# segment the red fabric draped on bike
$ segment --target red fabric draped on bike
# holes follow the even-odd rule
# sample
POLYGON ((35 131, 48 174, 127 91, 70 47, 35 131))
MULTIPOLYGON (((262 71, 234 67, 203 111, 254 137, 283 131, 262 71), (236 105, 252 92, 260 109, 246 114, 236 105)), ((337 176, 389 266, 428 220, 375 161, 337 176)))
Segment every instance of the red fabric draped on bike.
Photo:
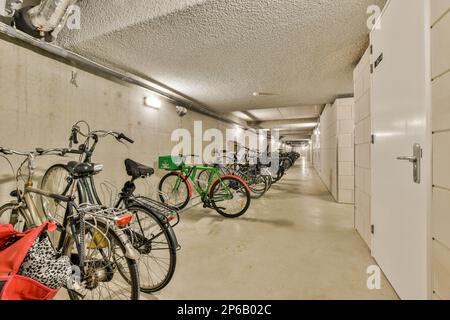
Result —
POLYGON ((51 300, 59 290, 53 290, 34 280, 18 275, 19 270, 23 262, 34 242, 43 232, 48 231, 52 232, 56 230, 56 225, 50 223, 46 223, 38 227, 30 230, 24 233, 19 233, 10 225, 0 225, 0 300, 51 300))

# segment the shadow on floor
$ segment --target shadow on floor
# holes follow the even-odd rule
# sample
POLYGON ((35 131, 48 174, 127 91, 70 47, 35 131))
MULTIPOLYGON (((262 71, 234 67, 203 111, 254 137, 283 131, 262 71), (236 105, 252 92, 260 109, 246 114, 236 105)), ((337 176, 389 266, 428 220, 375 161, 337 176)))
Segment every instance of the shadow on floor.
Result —
POLYGON ((331 202, 335 202, 331 195, 330 195, 328 191, 320 191, 316 192, 312 191, 307 191, 308 189, 307 187, 303 188, 284 188, 281 186, 275 186, 264 196, 266 200, 267 199, 291 199, 295 196, 308 196, 315 197, 321 200, 331 202), (277 193, 271 192, 270 191, 277 191, 277 193))
MULTIPOLYGON (((216 213, 203 210, 199 210, 193 211, 187 211, 183 213, 180 217, 181 221, 185 220, 190 221, 198 221, 203 218, 207 217, 212 219, 217 222, 234 221, 231 219, 225 218, 216 213)), ((291 221, 283 219, 274 219, 268 220, 264 219, 250 218, 246 217, 245 214, 243 216, 238 218, 234 220, 241 222, 246 222, 262 224, 267 224, 278 227, 282 227, 287 228, 292 227, 296 224, 291 221)))

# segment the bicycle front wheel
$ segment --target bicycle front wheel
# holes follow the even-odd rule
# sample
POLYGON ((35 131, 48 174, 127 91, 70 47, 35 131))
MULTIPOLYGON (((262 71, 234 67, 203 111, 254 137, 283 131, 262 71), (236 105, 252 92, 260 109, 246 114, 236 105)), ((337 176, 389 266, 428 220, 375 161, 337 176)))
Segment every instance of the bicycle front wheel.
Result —
POLYGON ((10 203, 0 207, 0 225, 11 224, 16 231, 20 232, 24 232, 28 230, 31 223, 19 208, 17 204, 13 203, 10 203))
POLYGON ((263 176, 259 175, 252 179, 254 183, 252 184, 248 184, 249 187, 251 191, 251 195, 252 199, 258 199, 262 197, 266 192, 268 188, 268 182, 263 176))
MULTIPOLYGON (((79 272, 80 277, 78 285, 68 288, 68 292, 71 300, 138 300, 140 291, 139 286, 139 279, 137 262, 126 257, 126 249, 124 244, 115 231, 101 222, 88 219, 85 222, 85 234, 81 235, 77 234, 76 237, 83 238, 83 243, 81 246, 85 251, 80 253, 73 236, 68 234, 63 249, 63 254, 70 257, 72 264, 80 268, 79 272), (82 265, 80 261, 85 261, 82 265)), ((76 230, 81 230, 77 226, 76 230)))
POLYGON ((209 197, 213 207, 218 213, 227 218, 237 218, 243 215, 249 208, 251 200, 251 195, 248 187, 240 178, 231 176, 223 177, 214 182, 211 188, 209 197))
MULTIPOLYGON (((50 192, 54 194, 64 195, 68 195, 73 181, 68 170, 65 165, 58 164, 49 168, 45 173, 42 179, 41 184, 41 189, 50 192)), ((66 203, 61 203, 60 201, 42 196, 40 196, 42 208, 46 216, 52 218, 62 225, 65 213, 66 203)))
POLYGON ((168 174, 162 178, 159 184, 159 197, 161 202, 177 210, 181 210, 185 208, 188 204, 190 200, 191 194, 187 179, 181 177, 179 173, 174 172, 168 174))

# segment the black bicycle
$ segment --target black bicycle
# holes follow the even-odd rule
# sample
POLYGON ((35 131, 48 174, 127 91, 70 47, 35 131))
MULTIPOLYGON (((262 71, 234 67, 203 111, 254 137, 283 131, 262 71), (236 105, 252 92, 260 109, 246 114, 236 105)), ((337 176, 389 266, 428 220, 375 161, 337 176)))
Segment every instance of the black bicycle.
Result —
MULTIPOLYGON (((153 175, 154 169, 128 159, 124 161, 126 170, 131 179, 125 183, 114 206, 116 208, 124 208, 133 214, 133 219, 128 236, 133 245, 141 255, 139 262, 140 284, 141 292, 152 293, 160 290, 167 286, 173 276, 176 266, 176 253, 179 247, 173 227, 179 223, 179 216, 177 211, 151 199, 143 196, 135 195, 136 186, 135 181, 139 179, 144 179, 153 175)), ((75 179, 74 172, 79 169, 95 166, 92 162, 92 157, 100 139, 111 136, 120 142, 126 141, 130 143, 135 142, 122 133, 100 130, 83 133, 79 126, 80 122, 72 127, 70 138, 70 153, 80 155, 79 161, 66 164, 57 164, 49 168, 44 175, 41 184, 42 188, 65 195, 72 189, 76 189, 79 203, 102 205, 94 180, 94 174, 87 175, 79 179, 75 179), (79 144, 78 137, 80 135, 86 139, 80 146, 74 151, 71 146, 79 144)), ((61 204, 58 200, 41 197, 42 206, 45 212, 52 213, 56 220, 60 219, 61 204)))
MULTIPOLYGON (((46 190, 42 190, 33 188, 33 179, 35 164, 35 158, 39 156, 54 155, 64 156, 68 150, 60 149, 45 150, 39 149, 32 152, 23 152, 0 148, 0 155, 17 155, 26 157, 15 174, 17 182, 23 177, 22 172, 23 165, 28 164, 28 172, 23 182, 23 189, 17 184, 17 189, 10 194, 16 200, 2 206, 0 210, 0 224, 11 224, 18 232, 23 232, 37 226, 47 221, 57 222, 58 237, 53 239, 54 233, 48 234, 54 245, 56 253, 69 257, 75 272, 71 282, 66 285, 71 300, 139 300, 139 276, 137 264, 139 253, 130 243, 126 234, 132 217, 126 210, 112 209, 89 205, 79 205, 75 202, 72 192, 64 195, 46 190), (65 204, 65 210, 60 222, 54 221, 52 215, 43 215, 35 202, 34 194, 44 196, 57 202, 65 204)), ((74 180, 76 181, 88 175, 98 172, 101 167, 78 167, 74 172, 74 180)), ((4 157, 11 164, 8 159, 4 157)))

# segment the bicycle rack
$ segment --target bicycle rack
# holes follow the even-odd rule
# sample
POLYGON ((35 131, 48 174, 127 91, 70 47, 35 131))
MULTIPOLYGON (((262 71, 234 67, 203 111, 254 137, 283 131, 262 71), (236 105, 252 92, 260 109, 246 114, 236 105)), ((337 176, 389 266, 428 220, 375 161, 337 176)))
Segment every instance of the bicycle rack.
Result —
MULTIPOLYGON (((199 201, 199 202, 192 204, 189 206, 179 211, 178 213, 181 214, 185 212, 202 204, 203 204, 203 201, 199 201)), ((158 197, 161 197, 165 200, 163 201, 168 201, 169 197, 166 193, 159 191, 158 192, 158 197)), ((197 196, 190 199, 190 203, 193 203, 195 200, 200 199, 201 199, 201 196, 197 196)))
POLYGON ((109 207, 113 207, 117 202, 118 198, 119 190, 114 184, 109 181, 105 181, 100 184, 100 186, 101 192, 103 196, 103 200, 106 205, 107 203, 109 207))

